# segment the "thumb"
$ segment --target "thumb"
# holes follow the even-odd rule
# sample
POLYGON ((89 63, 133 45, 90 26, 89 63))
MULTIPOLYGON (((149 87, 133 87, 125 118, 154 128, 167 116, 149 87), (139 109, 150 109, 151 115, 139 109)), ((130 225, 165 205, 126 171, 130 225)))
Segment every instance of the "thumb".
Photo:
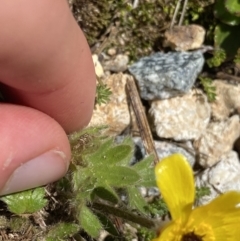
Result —
POLYGON ((43 113, 32 108, 7 104, 1 104, 0 107, 1 112, 0 125, 0 131, 1 135, 0 144, 0 195, 3 195, 43 185, 55 181, 64 175, 68 169, 71 153, 68 139, 63 129, 55 120, 43 113))

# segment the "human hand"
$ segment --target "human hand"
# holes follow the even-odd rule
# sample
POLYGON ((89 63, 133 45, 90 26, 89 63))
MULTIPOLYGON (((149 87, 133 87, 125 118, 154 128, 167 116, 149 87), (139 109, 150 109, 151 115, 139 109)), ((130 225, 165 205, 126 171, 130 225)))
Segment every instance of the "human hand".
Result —
POLYGON ((0 74, 1 90, 7 102, 0 104, 0 131, 1 135, 0 144, 0 195, 3 195, 43 185, 55 181, 64 175, 67 171, 71 155, 70 147, 66 133, 81 129, 88 124, 92 114, 95 94, 95 75, 90 52, 86 40, 74 19, 68 7, 66 0, 41 0, 37 1, 27 0, 9 0, 0 2, 0 20, 1 24, 0 35, 0 74))

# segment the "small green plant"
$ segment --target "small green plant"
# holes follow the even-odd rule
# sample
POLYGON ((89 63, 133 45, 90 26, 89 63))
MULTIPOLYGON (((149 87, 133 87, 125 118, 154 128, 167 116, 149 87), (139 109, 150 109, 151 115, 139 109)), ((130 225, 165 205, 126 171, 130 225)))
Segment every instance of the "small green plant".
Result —
POLYGON ((105 103, 109 102, 110 98, 112 94, 112 92, 109 87, 105 84, 99 83, 97 84, 96 93, 96 101, 95 99, 96 104, 102 105, 100 104, 107 104, 105 103))
POLYGON ((148 210, 154 218, 157 215, 161 217, 165 217, 163 216, 168 215, 169 211, 167 206, 165 202, 162 198, 155 198, 150 204, 147 208, 148 208, 148 210))
POLYGON ((225 50, 221 49, 218 49, 214 50, 214 52, 213 57, 207 60, 207 63, 210 68, 215 67, 219 67, 226 59, 226 54, 225 50))
MULTIPOLYGON (((128 166, 133 153, 133 149, 132 142, 127 138, 120 144, 115 144, 113 138, 97 138, 93 132, 90 134, 92 139, 95 139, 95 143, 90 147, 90 153, 87 151, 84 152, 81 145, 86 145, 80 141, 82 135, 87 135, 86 131, 84 134, 80 133, 76 133, 70 136, 70 142, 72 145, 73 161, 71 180, 72 184, 72 198, 71 205, 74 209, 75 216, 82 228, 94 238, 98 235, 100 230, 104 228, 96 212, 90 207, 100 207, 106 212, 113 210, 113 205, 119 204, 119 205, 124 207, 124 212, 126 215, 126 208, 130 210, 136 209, 140 213, 145 213, 145 206, 148 206, 147 202, 143 199, 138 190, 138 186, 154 186, 155 180, 154 181, 153 165, 151 169, 153 159, 151 156, 133 166, 128 166), (121 200, 119 194, 119 190, 124 190, 128 198, 127 207, 121 200), (79 146, 79 141, 81 142, 79 146)), ((118 210, 114 210, 115 214, 118 210)))
POLYGON ((148 241, 152 241, 153 240, 155 236, 155 232, 152 231, 154 230, 150 230, 142 227, 138 229, 138 233, 137 233, 140 238, 140 240, 148 241))
POLYGON ((204 91, 205 91, 206 94, 208 98, 209 102, 213 102, 216 98, 216 88, 217 87, 213 86, 212 81, 213 83, 212 79, 205 77, 201 77, 200 75, 199 79, 204 91))
POLYGON ((202 198, 202 197, 207 196, 211 194, 210 188, 205 186, 201 186, 203 187, 196 187, 196 193, 195 200, 197 201, 202 198))

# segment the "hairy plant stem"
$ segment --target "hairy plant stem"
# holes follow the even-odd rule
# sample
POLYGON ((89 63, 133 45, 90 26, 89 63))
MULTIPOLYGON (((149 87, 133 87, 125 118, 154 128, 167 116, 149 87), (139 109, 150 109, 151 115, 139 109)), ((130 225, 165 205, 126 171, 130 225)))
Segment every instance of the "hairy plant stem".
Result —
POLYGON ((94 202, 91 206, 93 209, 113 215, 124 219, 150 229, 156 229, 156 224, 160 221, 152 219, 154 220, 152 220, 145 217, 134 214, 131 212, 127 210, 123 210, 123 209, 106 204, 99 202, 94 202))

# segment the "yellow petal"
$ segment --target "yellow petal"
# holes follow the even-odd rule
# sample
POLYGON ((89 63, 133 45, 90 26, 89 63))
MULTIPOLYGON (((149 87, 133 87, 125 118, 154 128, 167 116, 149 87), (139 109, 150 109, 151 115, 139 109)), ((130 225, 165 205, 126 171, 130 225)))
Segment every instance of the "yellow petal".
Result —
POLYGON ((239 241, 240 239, 240 234, 239 221, 238 219, 238 223, 233 224, 220 227, 214 230, 215 240, 220 241, 239 241))
POLYGON ((180 240, 180 236, 178 230, 179 232, 180 226, 173 222, 171 222, 165 226, 160 232, 159 236, 153 240, 151 241, 178 241, 180 240))
POLYGON ((221 195, 216 198, 208 204, 197 208, 192 211, 191 216, 195 221, 195 225, 196 224, 203 221, 210 223, 215 226, 217 227, 219 222, 222 223, 222 221, 226 219, 226 218, 231 219, 235 217, 240 211, 240 207, 236 205, 240 204, 240 192, 231 191, 221 195), (219 219, 219 217, 223 217, 219 219))
POLYGON ((156 179, 158 187, 168 207, 172 217, 174 221, 175 220, 180 218, 182 221, 186 220, 188 216, 192 209, 192 205, 194 200, 195 195, 195 191, 194 180, 192 169, 184 156, 180 154, 175 154, 163 159, 156 165, 155 170, 156 179))
POLYGON ((195 227, 199 227, 203 223, 211 227, 213 233, 216 240, 223 241, 238 241, 240 237, 240 206, 236 206, 240 204, 240 193, 232 191, 222 195, 218 197, 208 204, 204 206, 199 207, 193 210, 189 218, 191 225, 195 227))

